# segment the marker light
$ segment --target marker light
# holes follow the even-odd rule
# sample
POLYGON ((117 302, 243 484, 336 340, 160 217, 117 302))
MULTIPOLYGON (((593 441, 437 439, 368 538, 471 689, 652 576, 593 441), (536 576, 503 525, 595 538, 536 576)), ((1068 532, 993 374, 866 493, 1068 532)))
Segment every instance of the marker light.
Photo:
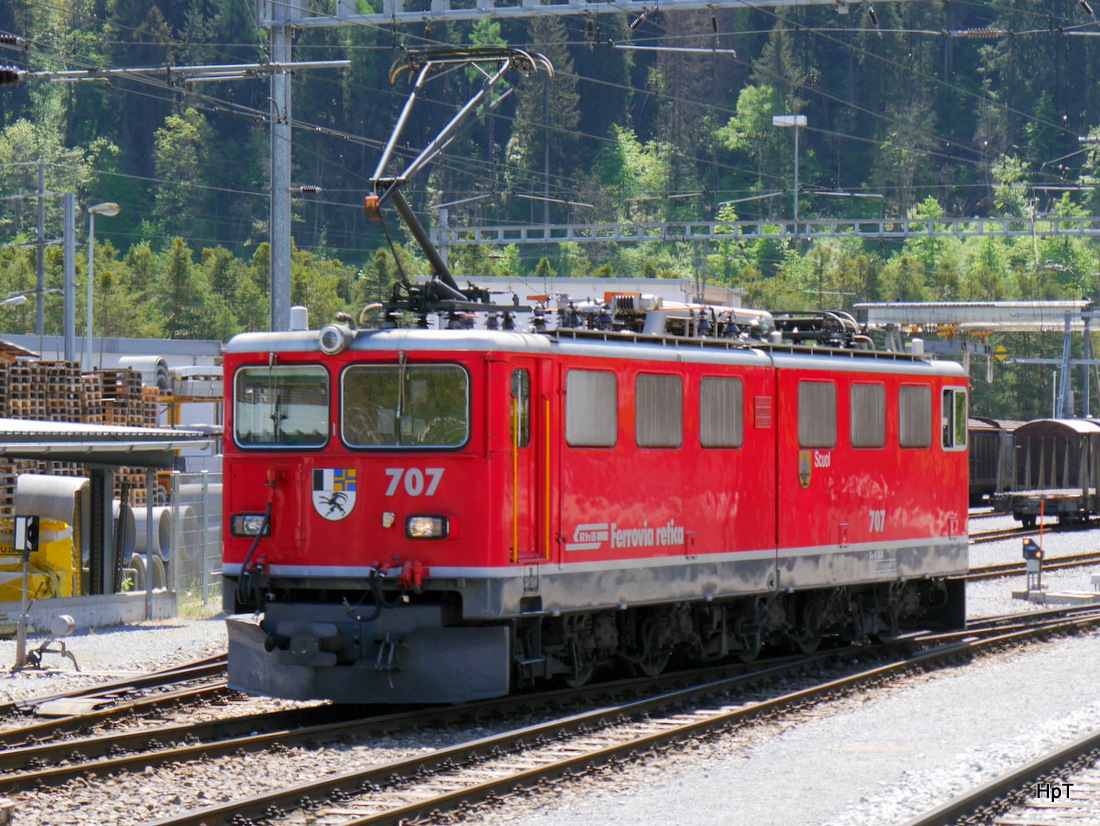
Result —
POLYGON ((449 533, 449 522, 446 517, 436 516, 415 515, 407 517, 406 524, 406 534, 409 539, 437 539, 446 538, 449 533))
POLYGON ((231 517, 230 528, 231 535, 239 537, 253 537, 259 535, 263 528, 263 537, 271 534, 271 522, 270 518, 264 527, 264 514, 236 514, 231 517))

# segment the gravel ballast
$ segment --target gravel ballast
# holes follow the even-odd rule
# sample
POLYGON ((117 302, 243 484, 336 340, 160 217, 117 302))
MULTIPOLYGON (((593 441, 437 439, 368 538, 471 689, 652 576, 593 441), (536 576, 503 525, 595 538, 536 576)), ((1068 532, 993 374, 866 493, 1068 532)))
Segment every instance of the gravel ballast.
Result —
MULTIPOLYGON (((1100 725, 1100 635, 1086 635, 1006 651, 952 669, 911 677, 669 753, 652 755, 621 770, 584 778, 473 812, 468 822, 529 826, 611 824, 768 824, 862 826, 898 823, 1100 725)), ((251 794, 289 779, 288 762, 297 780, 388 760, 485 734, 480 730, 414 733, 355 746, 248 756, 248 773, 233 769, 239 758, 153 770, 132 778, 79 781, 19 796, 16 824, 140 823, 206 804, 251 794)), ((26 671, 0 679, 0 700, 57 692, 88 679, 108 680, 127 673, 172 666, 225 650, 223 618, 198 620, 170 620, 117 629, 80 632, 65 641, 86 675, 76 675, 67 659, 47 654, 44 672, 26 671)), ((1011 598, 1011 590, 1023 588, 1022 578, 973 582, 967 589, 971 617, 1026 611, 1028 604, 1011 598)), ((1043 544, 1048 557, 1097 549, 1095 532, 1047 535, 1043 544)), ((1019 559, 1020 541, 972 547, 972 564, 980 565, 1019 559)), ((1050 590, 1092 591, 1090 568, 1043 575, 1050 590)), ((14 663, 14 640, 0 640, 0 669, 14 663)))

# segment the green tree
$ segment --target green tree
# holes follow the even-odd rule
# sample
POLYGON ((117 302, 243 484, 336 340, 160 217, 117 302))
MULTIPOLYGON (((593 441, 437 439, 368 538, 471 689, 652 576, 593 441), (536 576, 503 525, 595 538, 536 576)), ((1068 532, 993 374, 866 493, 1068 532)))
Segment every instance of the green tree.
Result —
POLYGON ((324 259, 308 251, 294 250, 292 254, 292 268, 291 299, 293 304, 305 306, 309 312, 310 325, 319 327, 331 322, 337 312, 353 310, 349 302, 356 273, 337 259, 324 259))
POLYGON ((727 149, 745 154, 752 158, 756 167, 757 189, 763 191, 766 179, 775 179, 774 170, 778 169, 779 159, 785 137, 772 125, 773 116, 787 113, 786 105, 778 91, 772 85, 747 86, 741 90, 737 102, 736 113, 725 126, 717 130, 717 138, 727 149))
POLYGON ((162 181, 157 190, 154 214, 168 232, 195 234, 196 228, 204 224, 209 212, 205 204, 207 197, 203 194, 206 190, 202 186, 209 159, 209 148, 213 141, 213 135, 204 115, 189 107, 182 115, 171 115, 165 119, 164 126, 155 132, 156 161, 156 175, 162 181))
MULTIPOLYGON (((572 60, 565 44, 568 40, 565 24, 558 16, 535 17, 530 26, 530 38, 533 50, 543 52, 555 67, 553 76, 541 71, 529 74, 517 87, 517 98, 512 135, 507 144, 506 155, 510 185, 518 191, 548 193, 552 197, 564 200, 561 196, 568 195, 567 185, 574 176, 579 138, 575 131, 580 121, 579 98, 572 60)), ((545 203, 544 210, 554 215, 561 209, 545 203)))
POLYGON ((211 293, 205 270, 194 265, 191 251, 182 238, 175 238, 167 255, 163 274, 158 284, 157 293, 163 309, 165 324, 165 333, 168 338, 201 339, 216 338, 214 320, 209 312, 211 301, 211 293))
POLYGON ((935 135, 935 113, 928 98, 921 98, 904 107, 890 109, 890 119, 893 125, 880 145, 871 177, 874 187, 885 193, 888 211, 901 215, 907 215, 916 203, 916 185, 932 180, 934 172, 933 154, 936 148, 935 135))
POLYGON ((996 184, 994 188, 994 206, 1000 215, 1018 217, 1030 217, 1033 213, 1033 207, 1030 197, 1029 175, 1025 163, 1016 157, 1004 155, 994 163, 991 173, 996 184))
POLYGON ((1027 122, 1024 127, 1026 142, 1025 156, 1028 163, 1035 169, 1040 168, 1044 163, 1064 154, 1064 132, 1055 124, 1057 113, 1053 98, 1049 90, 1044 89, 1036 100, 1033 119, 1027 122))
POLYGON ((889 302, 917 302, 928 300, 925 288, 924 269, 920 262, 911 255, 904 253, 891 258, 884 267, 881 284, 881 300, 889 302))
POLYGON ((613 142, 602 149, 597 163, 602 186, 614 193, 612 200, 620 220, 641 222, 661 220, 667 217, 665 206, 667 202, 662 196, 669 194, 671 167, 672 146, 666 142, 653 140, 643 144, 636 136, 633 130, 615 125, 612 129, 613 142))

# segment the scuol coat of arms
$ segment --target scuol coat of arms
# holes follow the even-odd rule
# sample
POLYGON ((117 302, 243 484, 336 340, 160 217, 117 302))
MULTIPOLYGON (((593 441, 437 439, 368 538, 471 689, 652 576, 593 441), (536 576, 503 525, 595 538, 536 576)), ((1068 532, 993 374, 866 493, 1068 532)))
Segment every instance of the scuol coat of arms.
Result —
POLYGON ((805 489, 809 487, 812 476, 812 451, 808 450, 801 450, 799 453, 799 479, 801 487, 805 489))
POLYGON ((338 521, 349 515, 354 507, 356 499, 356 469, 333 469, 313 469, 312 498, 314 507, 320 516, 331 521, 338 521))

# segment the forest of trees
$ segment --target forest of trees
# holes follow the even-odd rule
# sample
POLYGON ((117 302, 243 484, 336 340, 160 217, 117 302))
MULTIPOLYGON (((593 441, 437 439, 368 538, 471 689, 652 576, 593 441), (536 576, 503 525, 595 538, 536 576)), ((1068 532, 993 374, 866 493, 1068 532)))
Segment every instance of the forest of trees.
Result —
MULTIPOLYGON (((512 45, 547 55, 556 73, 508 76, 512 93, 472 125, 404 192, 426 226, 437 223, 437 205, 450 203, 450 226, 790 218, 793 198, 792 130, 772 127, 774 114, 805 114, 809 125, 800 131, 799 218, 1100 216, 1100 31, 1088 5, 1074 0, 906 0, 868 5, 761 8, 717 4, 711 11, 557 17, 380 28, 363 26, 303 29, 294 36, 295 60, 350 59, 352 68, 297 71, 293 79, 295 121, 292 302, 308 306, 314 324, 381 298, 397 275, 393 252, 360 207, 381 151, 409 90, 409 72, 392 86, 389 68, 408 48, 443 44, 512 45)), ((34 289, 38 168, 45 164, 48 238, 61 237, 61 192, 76 192, 79 212, 104 200, 119 203, 121 214, 96 222, 96 334, 219 339, 268 325, 268 83, 263 77, 179 86, 130 80, 61 83, 31 77, 0 90, 0 296, 34 289)), ((926 238, 907 241, 763 241, 731 234, 730 240, 704 245, 672 242, 452 248, 451 267, 461 275, 695 277, 745 289, 745 303, 780 311, 894 300, 957 301, 1096 297, 1100 246, 1091 240, 926 238)), ((265 61, 268 35, 256 25, 255 0, 12 0, 0 6, 0 31, 25 39, 0 51, 0 64, 35 71, 265 61)), ((428 84, 398 147, 403 158, 426 144, 479 85, 476 72, 453 72, 428 84)), ((974 394, 978 412, 1024 418, 1049 411, 1050 370, 1018 367, 974 394)), ((390 221, 405 272, 423 274, 427 267, 396 221, 390 221)), ((34 306, 4 308, 0 332, 32 332, 34 306)), ((1005 342, 1018 355, 1049 353, 1052 341, 1018 334, 1005 342)), ((61 286, 63 253, 53 244, 46 249, 47 287, 61 286)), ((47 327, 59 329, 63 309, 47 295, 47 327)), ((88 272, 83 248, 77 260, 78 282, 88 272)))

